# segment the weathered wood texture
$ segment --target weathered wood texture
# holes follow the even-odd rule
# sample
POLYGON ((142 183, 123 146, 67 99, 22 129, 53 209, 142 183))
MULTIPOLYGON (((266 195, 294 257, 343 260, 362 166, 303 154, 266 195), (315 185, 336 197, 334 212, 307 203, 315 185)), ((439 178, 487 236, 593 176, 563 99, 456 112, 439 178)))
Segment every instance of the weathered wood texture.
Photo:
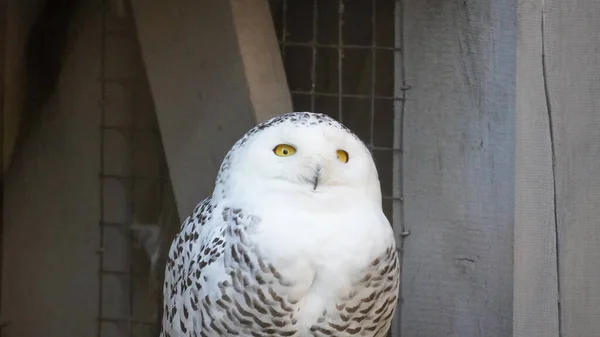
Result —
POLYGON ((197 203, 211 193, 216 173, 224 156, 234 142, 258 121, 292 109, 275 38, 271 23, 266 24, 263 20, 270 20, 266 1, 254 1, 247 3, 216 0, 181 0, 173 1, 151 0, 132 0, 133 9, 143 56, 156 108, 165 151, 179 213, 182 219, 186 217, 197 203), (251 45, 255 42, 264 48, 260 53, 251 45), (237 23, 246 31, 238 36, 237 23))
POLYGON ((545 89, 541 26, 542 10, 542 1, 520 1, 518 9, 517 82, 516 107, 517 111, 516 126, 516 153, 514 253, 514 311, 513 324, 515 337, 558 337, 558 300, 556 240, 554 209, 553 158, 545 89))
POLYGON ((100 115, 99 108, 100 92, 99 81, 101 16, 94 1, 77 13, 75 45, 68 53, 56 97, 48 108, 54 118, 42 120, 42 125, 25 144, 22 154, 10 168, 5 181, 3 284, 2 293, 2 322, 11 322, 3 332, 8 336, 32 337, 37 336, 95 336, 97 327, 98 289, 99 195, 99 125, 100 115))
POLYGON ((547 62, 547 79, 555 153, 556 209, 559 229, 558 234, 561 315, 563 336, 576 336, 587 337, 598 336, 600 327, 600 132, 600 4, 593 0, 565 1, 546 1, 544 25, 547 32, 544 43, 547 62))
POLYGON ((514 200, 514 148, 516 45, 516 11, 514 2, 509 0, 469 2, 462 1, 406 0, 403 5, 404 33, 404 61, 406 84, 410 86, 405 107, 403 171, 405 226, 410 233, 404 244, 401 320, 402 337, 425 336, 509 336, 512 330, 513 232, 514 200))
POLYGON ((533 1, 519 1, 520 40, 519 44, 518 107, 517 172, 524 172, 517 182, 530 184, 530 188, 518 185, 517 198, 525 203, 516 214, 516 233, 521 234, 516 239, 515 259, 520 260, 515 273, 515 336, 597 336, 600 329, 600 254, 600 112, 600 81, 600 7, 597 1, 589 0, 533 1), (550 326, 544 333, 537 332, 546 324, 550 326), (558 285, 556 278, 558 254, 558 285))

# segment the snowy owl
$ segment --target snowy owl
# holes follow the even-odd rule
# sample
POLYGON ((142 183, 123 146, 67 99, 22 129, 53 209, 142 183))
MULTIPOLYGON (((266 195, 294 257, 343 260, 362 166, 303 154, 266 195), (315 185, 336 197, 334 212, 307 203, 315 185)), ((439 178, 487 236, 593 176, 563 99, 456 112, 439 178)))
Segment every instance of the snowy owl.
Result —
POLYGON ((293 112, 280 115, 256 126, 235 143, 221 165, 212 195, 200 203, 182 225, 181 230, 172 243, 165 272, 164 303, 161 337, 198 336, 202 337, 233 336, 365 336, 380 337, 386 335, 397 305, 399 282, 399 259, 392 228, 382 212, 380 187, 376 168, 371 155, 364 143, 346 127, 324 114, 305 112, 293 112))

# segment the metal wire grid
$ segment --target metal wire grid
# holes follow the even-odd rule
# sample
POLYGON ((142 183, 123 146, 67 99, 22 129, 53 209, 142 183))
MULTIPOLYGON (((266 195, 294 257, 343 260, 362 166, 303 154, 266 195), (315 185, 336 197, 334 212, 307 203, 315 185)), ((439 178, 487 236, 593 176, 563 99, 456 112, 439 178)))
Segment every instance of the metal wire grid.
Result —
POLYGON ((153 192, 156 198, 154 205, 159 205, 161 195, 169 182, 160 138, 152 108, 146 109, 132 109, 132 105, 145 99, 151 102, 149 92, 146 98, 141 92, 150 90, 140 83, 148 83, 144 78, 139 78, 141 72, 134 74, 119 70, 135 68, 134 63, 141 64, 141 60, 126 56, 136 56, 138 46, 132 19, 123 8, 112 8, 114 1, 102 0, 102 48, 100 85, 101 97, 101 113, 100 142, 101 170, 100 174, 101 194, 100 246, 98 250, 100 262, 99 281, 98 336, 154 336, 158 334, 158 324, 147 308, 159 308, 151 300, 148 289, 144 289, 150 277, 145 256, 133 243, 130 228, 142 202, 136 199, 142 194, 147 196, 153 192), (156 162, 150 163, 147 159, 140 164, 140 150, 151 148, 156 155, 144 155, 156 162), (136 51, 129 53, 123 51, 128 48, 136 51), (114 65, 122 60, 126 64, 114 65))
POLYGON ((404 89, 399 83, 401 52, 395 34, 398 2, 393 0, 354 1, 342 0, 280 0, 270 2, 295 110, 303 110, 324 112, 346 124, 358 134, 373 152, 381 177, 387 215, 392 218, 392 209, 401 207, 401 197, 397 186, 401 181, 392 177, 400 171, 402 123, 402 110, 404 98, 404 89), (360 80, 367 84, 357 89, 355 72, 369 73, 360 80), (352 65, 345 67, 345 60, 350 58, 352 65), (362 70, 353 67, 360 63, 362 70), (362 58, 362 63, 355 61, 362 58), (364 31, 370 33, 366 37, 364 31))
MULTIPOLYGON (((380 175, 384 211, 396 231, 399 250, 402 254, 404 235, 402 195, 402 131, 405 94, 404 73, 401 50, 402 41, 401 26, 401 6, 398 0, 350 1, 345 0, 272 0, 270 4, 293 102, 294 110, 324 112, 342 122, 356 132, 372 151, 380 175), (357 80, 357 72, 363 73, 357 80)), ((390 334, 399 337, 400 315, 398 310, 390 334)))

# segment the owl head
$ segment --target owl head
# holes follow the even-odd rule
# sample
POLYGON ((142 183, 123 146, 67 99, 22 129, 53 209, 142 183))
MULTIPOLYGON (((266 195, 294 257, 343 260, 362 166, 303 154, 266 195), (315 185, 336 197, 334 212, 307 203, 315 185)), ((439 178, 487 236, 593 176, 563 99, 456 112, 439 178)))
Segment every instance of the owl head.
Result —
POLYGON ((329 196, 349 194, 360 194, 377 203, 381 204, 381 195, 377 170, 370 152, 366 146, 355 134, 342 124, 325 114, 306 112, 291 112, 275 117, 256 126, 247 132, 231 149, 226 156, 219 171, 213 196, 217 198, 259 198, 263 195, 277 195, 282 198, 291 197, 312 198, 317 201, 329 196))

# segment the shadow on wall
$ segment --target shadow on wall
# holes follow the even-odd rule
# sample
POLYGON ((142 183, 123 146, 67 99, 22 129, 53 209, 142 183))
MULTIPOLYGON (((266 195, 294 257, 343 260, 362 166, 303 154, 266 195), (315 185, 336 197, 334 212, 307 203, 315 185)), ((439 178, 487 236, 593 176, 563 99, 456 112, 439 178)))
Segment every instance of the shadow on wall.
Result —
MULTIPOLYGON (((2 54, 0 59, 3 67, 10 66, 0 72, 3 83, 0 101, 1 123, 2 159, 2 174, 0 178, 0 189, 2 197, 0 199, 0 219, 4 218, 4 180, 6 173, 11 166, 18 166, 22 149, 33 128, 41 123, 43 111, 53 111, 49 109, 43 109, 54 94, 65 55, 68 49, 70 38, 68 33, 80 0, 44 0, 40 1, 26 1, 26 4, 15 2, 11 5, 7 4, 2 9, 4 17, 2 21, 2 54)), ((3 261, 4 246, 0 236, 0 261, 3 261)), ((0 322, 0 337, 8 323, 0 322)), ((3 220, 0 223, 0 233, 3 233, 3 220)), ((3 276, 0 269, 0 288, 3 276)))
POLYGON ((19 130, 14 147, 14 153, 17 158, 24 143, 35 127, 39 126, 44 118, 52 118, 52 116, 41 116, 43 111, 48 112, 52 109, 43 109, 47 104, 54 94, 65 57, 68 53, 70 42, 72 38, 69 34, 76 10, 80 4, 80 0, 46 0, 41 9, 30 31, 27 41, 25 55, 25 69, 26 75, 25 96, 19 130))

